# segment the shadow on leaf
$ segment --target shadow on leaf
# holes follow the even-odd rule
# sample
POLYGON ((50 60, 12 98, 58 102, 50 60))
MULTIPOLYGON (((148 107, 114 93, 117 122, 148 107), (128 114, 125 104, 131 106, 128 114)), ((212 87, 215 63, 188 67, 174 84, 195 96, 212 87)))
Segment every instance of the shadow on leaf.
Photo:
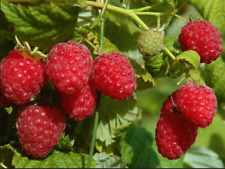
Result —
POLYGON ((126 160, 128 166, 132 168, 155 168, 159 165, 159 161, 157 155, 152 146, 154 138, 151 133, 147 132, 144 128, 140 128, 134 125, 131 125, 124 134, 123 136, 120 144, 122 157, 126 160))

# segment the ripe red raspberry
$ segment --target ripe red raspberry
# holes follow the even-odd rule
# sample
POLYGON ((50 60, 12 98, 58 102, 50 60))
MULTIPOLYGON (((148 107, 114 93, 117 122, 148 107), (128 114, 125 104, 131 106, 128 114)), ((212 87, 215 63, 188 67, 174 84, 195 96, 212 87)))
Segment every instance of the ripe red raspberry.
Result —
POLYGON ((82 120, 86 118, 88 116, 92 115, 96 106, 96 104, 98 96, 96 92, 89 82, 79 91, 70 95, 68 95, 59 91, 56 90, 56 98, 64 111, 72 118, 78 120, 82 120))
POLYGON ((210 88, 206 86, 200 85, 202 86, 195 85, 191 83, 188 83, 188 84, 181 86, 178 90, 176 97, 177 102, 176 105, 177 109, 184 114, 186 118, 187 118, 195 124, 200 127, 206 128, 210 123, 211 124, 215 115, 217 106, 217 100, 215 95, 213 89, 210 88))
POLYGON ((47 74, 50 80, 58 90, 67 94, 70 94, 76 92, 82 88, 88 81, 89 77, 91 73, 91 69, 93 60, 89 50, 88 49, 85 45, 79 44, 72 41, 70 41, 63 43, 59 43, 53 46, 48 56, 46 67, 47 74))
POLYGON ((39 158, 47 156, 48 154, 53 148, 57 143, 65 127, 66 121, 66 116, 57 108, 53 108, 41 106, 26 106, 20 108, 17 115, 16 125, 18 133, 20 143, 26 153, 27 154, 32 156, 35 158, 39 158))
POLYGON ((45 65, 39 61, 34 61, 32 58, 26 57, 25 58, 19 50, 13 50, 11 51, 10 51, 7 57, 6 57, 2 60, 1 69, 1 94, 5 97, 11 102, 19 105, 28 102, 30 99, 39 94, 45 83, 46 82, 45 65))
POLYGON ((104 95, 105 95, 109 96, 114 99, 123 100, 132 96, 135 89, 136 89, 135 76, 135 72, 131 64, 126 56, 122 54, 113 52, 109 54, 103 54, 95 59, 93 64, 92 75, 92 80, 93 84, 96 88, 99 91, 104 95))
POLYGON ((193 21, 189 22, 183 27, 178 39, 182 48, 184 51, 189 50, 193 50, 197 52, 200 55, 201 59, 200 61, 203 63, 209 63, 215 60, 221 55, 223 48, 223 42, 221 36, 222 36, 218 29, 211 23, 207 21, 203 20, 196 20, 198 21, 193 21))
POLYGON ((198 127, 191 122, 187 119, 185 117, 182 113, 176 111, 176 110, 173 104, 174 104, 175 100, 175 93, 173 93, 164 103, 162 108, 161 111, 160 117, 157 123, 156 132, 156 136, 155 138, 159 153, 163 156, 169 159, 176 159, 178 158, 186 152, 195 141, 196 140, 198 127))

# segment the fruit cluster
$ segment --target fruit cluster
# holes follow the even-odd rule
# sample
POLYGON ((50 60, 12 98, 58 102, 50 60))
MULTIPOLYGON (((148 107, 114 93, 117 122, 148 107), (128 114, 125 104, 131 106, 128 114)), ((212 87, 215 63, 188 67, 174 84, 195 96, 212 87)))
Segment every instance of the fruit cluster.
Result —
MULTIPOLYGON (((192 21, 188 22, 185 26, 183 26, 180 34, 178 38, 178 40, 183 51, 192 50, 196 51, 199 54, 201 63, 210 63, 217 59, 221 54, 223 49, 223 44, 222 35, 218 28, 208 21, 204 20, 194 20, 196 21, 192 21)), ((137 45, 138 45, 139 52, 144 56, 148 58, 148 57, 152 57, 158 55, 164 48, 163 40, 164 36, 164 32, 159 30, 152 29, 148 29, 150 30, 145 31, 139 36, 137 45)))
POLYGON ((189 82, 185 85, 181 86, 176 92, 172 93, 164 103, 161 112, 160 117, 157 123, 156 132, 156 143, 158 147, 158 151, 165 157, 169 159, 176 159, 186 152, 189 148, 196 140, 198 127, 205 128, 211 124, 215 115, 217 106, 217 100, 215 95, 213 89, 203 85, 199 86, 189 82))
MULTIPOLYGON (((136 89, 136 85, 135 72, 130 62, 126 56, 120 53, 102 54, 94 60, 89 50, 85 45, 72 41, 55 44, 51 49, 45 61, 35 56, 26 48, 15 49, 9 52, 8 56, 3 59, 0 68, 0 106, 6 107, 16 105, 20 105, 17 115, 16 126, 20 143, 26 153, 36 158, 46 157, 57 143, 62 133, 66 126, 67 115, 71 118, 77 120, 82 120, 92 115, 97 104, 98 96, 98 92, 113 99, 122 100, 131 97, 136 89), (57 101, 57 105, 52 104, 47 106, 42 103, 36 103, 35 99, 39 94, 46 84, 48 79, 54 87, 54 95, 57 101), (34 99, 33 103, 29 102, 34 99)), ((169 159, 176 159, 186 152, 195 141, 197 136, 197 131, 199 127, 204 128, 211 124, 215 115, 217 106, 217 101, 214 93, 212 89, 206 86, 200 86, 188 83, 170 95, 163 105, 156 129, 156 143, 161 154, 169 159)), ((218 58, 222 51, 223 42, 221 38, 221 34, 217 28, 207 21, 191 21, 183 27, 178 39, 180 43, 182 50, 194 50, 200 55, 201 63, 210 63, 218 58)), ((148 58, 159 55, 161 51, 165 49, 163 41, 164 32, 159 30, 151 29, 141 34, 138 40, 138 48, 141 54, 148 58)))
POLYGON ((71 118, 77 120, 82 120, 89 116, 93 113, 97 103, 98 95, 97 91, 114 99, 124 100, 132 96, 136 88, 135 72, 129 60, 125 55, 118 53, 103 54, 95 59, 94 62, 88 48, 84 45, 72 41, 62 43, 58 43, 51 48, 46 60, 46 64, 32 56, 31 52, 16 49, 9 52, 8 56, 3 59, 1 65, 0 74, 1 86, 0 105, 5 107, 9 106, 20 105, 17 115, 16 126, 18 133, 20 143, 26 153, 36 158, 45 157, 53 148, 57 143, 66 125, 66 113, 71 118), (54 86, 55 96, 59 106, 46 106, 39 103, 33 106, 30 101, 38 95, 46 83, 48 78, 54 86))

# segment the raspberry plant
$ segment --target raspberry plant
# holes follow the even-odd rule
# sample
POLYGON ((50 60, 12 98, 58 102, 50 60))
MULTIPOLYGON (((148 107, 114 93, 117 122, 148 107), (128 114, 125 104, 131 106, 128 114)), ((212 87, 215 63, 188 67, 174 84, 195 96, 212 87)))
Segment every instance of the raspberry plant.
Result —
POLYGON ((223 133, 225 112, 225 90, 224 86, 225 76, 225 56, 223 51, 225 35, 224 24, 225 2, 221 0, 148 0, 137 1, 133 0, 98 0, 94 1, 80 0, 73 1, 51 0, 16 1, 5 0, 1 1, 1 13, 0 92, 0 113, 1 117, 0 148, 0 167, 5 168, 69 168, 110 168, 188 168, 223 168, 225 164, 225 137, 223 133))

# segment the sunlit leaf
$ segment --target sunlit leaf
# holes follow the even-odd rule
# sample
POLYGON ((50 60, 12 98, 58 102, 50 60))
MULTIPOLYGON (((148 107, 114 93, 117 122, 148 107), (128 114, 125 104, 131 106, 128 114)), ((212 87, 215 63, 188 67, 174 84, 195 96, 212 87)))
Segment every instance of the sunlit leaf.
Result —
POLYGON ((101 153, 96 153, 93 157, 96 161, 96 167, 99 168, 127 168, 126 163, 122 158, 114 155, 110 155, 105 153, 105 152, 101 153))
POLYGON ((184 159, 184 164, 188 166, 188 167, 195 168, 222 168, 224 167, 222 162, 219 158, 217 154, 211 150, 202 147, 196 146, 192 146, 188 151, 185 156, 184 159))
MULTIPOLYGON (((88 156, 88 154, 80 154, 72 152, 73 151, 67 152, 63 152, 55 150, 49 154, 46 158, 42 159, 34 159, 30 157, 28 157, 23 153, 19 147, 15 148, 9 144, 2 147, 0 147, 1 154, 4 153, 8 153, 9 155, 9 150, 13 153, 10 153, 15 155, 12 158, 12 165, 16 167, 17 168, 85 168, 87 164, 88 156)), ((92 167, 95 167, 95 160, 93 160, 92 163, 92 167)), ((5 155, 7 154, 3 154, 3 156, 5 155)))
POLYGON ((1 2, 1 9, 4 13, 9 22, 13 22, 15 33, 21 41, 28 41, 32 45, 39 47, 43 49, 48 49, 57 42, 61 42, 69 39, 74 31, 74 27, 76 24, 78 16, 79 8, 78 6, 64 3, 60 3, 54 4, 55 3, 45 4, 41 4, 38 6, 31 7, 27 7, 20 5, 16 5, 9 3, 5 3, 1 2))
POLYGON ((114 134, 113 130, 114 130, 121 127, 126 126, 133 123, 136 119, 138 114, 138 110, 136 101, 133 97, 125 100, 124 101, 114 100, 109 97, 101 96, 98 109, 97 110, 99 113, 99 123, 97 128, 97 132, 96 136, 100 141, 105 142, 106 146, 114 142, 115 135, 114 134))
POLYGON ((176 60, 181 63, 185 63, 189 65, 192 68, 196 70, 197 70, 200 63, 200 57, 197 52, 196 52, 192 50, 188 50, 190 51, 185 51, 180 54, 176 57, 176 60))

